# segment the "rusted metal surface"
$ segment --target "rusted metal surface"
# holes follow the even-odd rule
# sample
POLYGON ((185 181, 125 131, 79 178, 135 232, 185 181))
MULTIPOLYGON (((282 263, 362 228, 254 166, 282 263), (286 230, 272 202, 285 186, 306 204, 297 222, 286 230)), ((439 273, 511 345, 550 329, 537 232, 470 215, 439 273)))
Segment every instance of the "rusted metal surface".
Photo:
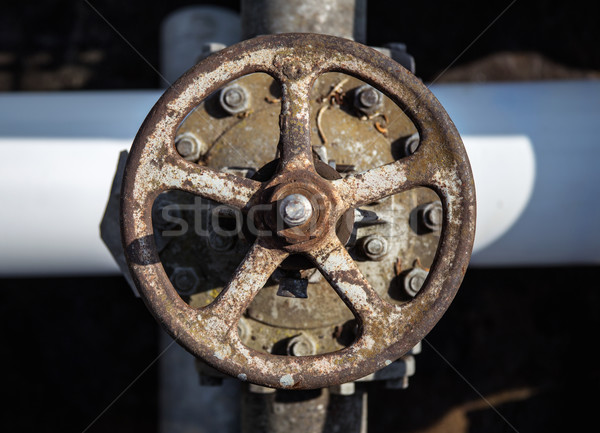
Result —
MULTIPOLYGON (((366 116, 354 107, 354 94, 366 83, 342 73, 333 72, 319 76, 310 93, 311 137, 317 173, 328 180, 338 179, 349 174, 392 162, 401 156, 404 140, 412 135, 418 136, 412 121, 386 96, 378 114, 366 116), (387 135, 380 134, 373 124, 381 120, 389 119, 387 135), (322 139, 320 132, 326 137, 326 143, 322 139)), ((250 319, 252 338, 244 341, 247 346, 268 353, 277 353, 284 340, 292 337, 300 331, 310 334, 318 343, 318 354, 341 349, 351 343, 354 335, 354 316, 319 272, 314 268, 295 275, 288 270, 279 269, 251 303, 245 314, 250 319), (289 280, 297 284, 306 283, 310 276, 306 299, 283 298, 281 288, 289 280)), ((410 211, 420 204, 427 203, 438 198, 434 192, 426 188, 416 188, 360 208, 356 226, 340 220, 337 237, 346 245, 361 271, 382 299, 392 303, 402 303, 409 299, 402 290, 402 275, 417 258, 427 267, 431 265, 439 239, 439 232, 427 234, 414 231, 409 222, 410 211), (389 251, 380 261, 374 262, 360 253, 358 244, 370 236, 378 236, 388 240, 389 251), (366 212, 371 218, 360 217, 366 212)), ((228 116, 218 110, 219 91, 196 107, 178 128, 179 133, 192 133, 208 144, 209 149, 198 162, 214 169, 231 171, 231 167, 255 167, 251 171, 235 170, 242 176, 252 176, 258 167, 263 174, 257 180, 269 180, 273 175, 279 161, 274 160, 279 134, 278 121, 281 105, 279 85, 269 75, 258 73, 243 77, 235 82, 247 89, 252 101, 249 111, 240 116, 228 116)), ((208 247, 202 237, 192 232, 174 239, 159 254, 169 276, 175 266, 194 266, 203 279, 199 291, 189 299, 189 304, 200 308, 214 301, 241 260, 249 245, 246 239, 239 239, 234 250, 223 255, 208 247)), ((189 227, 195 227, 199 213, 189 218, 189 227)), ((290 257, 282 268, 289 269, 290 257)), ((160 243, 160 234, 155 233, 160 243)))
POLYGON ((342 395, 332 392, 328 389, 303 391, 291 391, 279 390, 275 393, 263 394, 248 391, 247 384, 242 390, 242 433, 319 433, 326 432, 367 433, 367 393, 364 387, 358 386, 355 392, 349 395, 342 395))
POLYGON ((440 104, 419 80, 388 58, 367 47, 346 40, 320 35, 289 34, 256 38, 226 49, 202 61, 168 89, 147 117, 134 142, 126 168, 122 194, 122 223, 123 241, 131 273, 142 296, 159 321, 187 350, 219 370, 247 381, 276 388, 297 389, 317 388, 352 381, 384 367, 407 352, 430 331, 450 304, 462 279, 469 260, 475 228, 475 194, 469 163, 457 131, 440 104), (177 295, 160 262, 154 239, 151 218, 152 203, 161 192, 175 188, 244 210, 302 190, 325 198, 300 237, 291 239, 288 233, 282 233, 264 213, 256 215, 256 223, 275 232, 274 236, 259 236, 225 288, 211 305, 197 309, 190 307, 177 295), (430 187, 440 198, 445 211, 438 251, 424 286, 413 300, 402 306, 384 302, 367 281, 336 235, 336 225, 341 216, 350 209, 417 186, 430 187), (319 176, 314 167, 310 135, 309 96, 314 80, 325 72, 343 72, 365 81, 384 93, 407 113, 417 128, 421 141, 416 153, 384 166, 330 181, 319 176), (277 174, 267 182, 258 182, 190 163, 177 154, 174 143, 178 126, 190 111, 210 94, 229 82, 251 72, 264 72, 274 77, 281 85, 283 93, 280 119, 279 162, 277 174), (309 258, 320 270, 359 321, 357 340, 344 349, 321 355, 296 357, 277 356, 250 349, 240 340, 237 329, 239 319, 268 278, 289 254, 299 252, 309 258))

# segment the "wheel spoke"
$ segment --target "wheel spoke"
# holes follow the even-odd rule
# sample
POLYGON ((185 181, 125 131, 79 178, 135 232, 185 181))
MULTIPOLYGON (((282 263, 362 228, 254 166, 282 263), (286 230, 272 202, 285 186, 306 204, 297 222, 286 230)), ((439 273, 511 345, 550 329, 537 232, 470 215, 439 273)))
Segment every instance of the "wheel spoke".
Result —
POLYGON ((235 328, 241 316, 257 294, 264 286, 271 275, 282 261, 288 256, 287 252, 277 249, 272 249, 263 245, 262 240, 258 239, 250 249, 229 282, 214 302, 198 311, 205 320, 211 320, 216 331, 226 333, 235 328))
POLYGON ((413 176, 409 177, 414 160, 412 156, 386 165, 348 176, 344 178, 332 181, 345 203, 347 208, 355 208, 372 203, 394 194, 411 189, 419 185, 423 184, 425 179, 413 176))
POLYGON ((302 169, 313 169, 313 162, 310 132, 310 105, 309 96, 313 81, 312 77, 307 77, 297 80, 285 80, 282 84, 282 105, 280 117, 280 134, 279 149, 281 157, 281 165, 283 170, 302 169))
POLYGON ((365 324, 375 321, 379 321, 387 317, 386 305, 364 277, 354 261, 345 248, 337 238, 331 237, 330 241, 322 248, 310 254, 312 258, 320 270, 349 308, 365 324))
POLYGON ((436 144, 426 142, 422 142, 415 154, 400 159, 392 163, 381 166, 359 173, 347 176, 332 182, 348 208, 355 208, 375 202, 388 196, 412 189, 419 186, 432 187, 437 190, 443 186, 442 179, 448 179, 448 171, 454 169, 445 163, 444 155, 446 151, 436 144))
POLYGON ((159 189, 163 191, 176 189, 192 193, 205 198, 240 209, 248 207, 253 197, 259 189, 261 184, 250 179, 240 177, 230 173, 225 173, 186 161, 178 156, 169 156, 163 168, 152 173, 152 180, 157 184, 159 189))

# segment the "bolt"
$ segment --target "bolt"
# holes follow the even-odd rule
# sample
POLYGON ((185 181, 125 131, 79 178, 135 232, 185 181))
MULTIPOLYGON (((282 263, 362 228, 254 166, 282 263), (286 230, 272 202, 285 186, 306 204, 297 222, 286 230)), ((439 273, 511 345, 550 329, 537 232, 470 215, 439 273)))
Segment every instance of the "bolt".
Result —
POLYGON ((419 268, 414 268, 405 275, 404 280, 404 289, 407 294, 411 297, 415 297, 422 287, 427 277, 428 272, 423 269, 419 268))
POLYGON ((385 242, 384 244, 384 239, 380 238, 375 238, 371 239, 366 243, 365 248, 366 252, 371 255, 379 255, 383 253, 385 251, 386 247, 385 242))
POLYGON ((382 94, 376 89, 369 85, 363 85, 356 90, 354 103, 356 108, 362 111, 370 112, 374 112, 381 106, 382 100, 382 94))
POLYGON ((279 213, 284 222, 289 226, 298 226, 303 224, 311 218, 313 210, 311 203, 304 195, 298 194, 292 194, 287 196, 280 202, 279 209, 279 213))
POLYGON ((415 72, 415 61, 412 55, 407 52, 407 48, 406 44, 400 43, 389 43, 384 46, 390 50, 390 55, 392 59, 414 74, 415 72))
POLYGON ((213 230, 211 230, 208 236, 208 245, 214 250, 218 252, 225 252, 230 250, 234 248, 237 240, 236 240, 235 236, 224 236, 218 233, 213 230))
POLYGON ((418 133, 415 133, 405 139, 404 146, 404 154, 405 156, 409 156, 415 153, 419 145, 419 137, 418 133))
POLYGON ((369 235, 362 239, 360 243, 362 247, 362 252, 364 256, 371 260, 377 261, 382 259, 387 253, 388 248, 388 244, 386 239, 378 235, 369 235))
POLYGON ((167 230, 174 229, 178 224, 182 217, 182 214, 177 203, 173 202, 168 195, 159 195, 155 201, 152 210, 152 221, 156 229, 161 230, 167 230))
POLYGON ((197 146, 195 142, 187 138, 185 138, 177 142, 176 146, 177 150, 181 156, 186 157, 188 157, 196 152, 197 146))
POLYGON ((443 220, 443 210, 442 205, 440 201, 435 201, 425 205, 422 210, 422 224, 430 230, 433 231, 438 231, 441 229, 443 220))
POLYGON ((295 356, 308 356, 316 354, 316 345, 313 339, 308 336, 304 334, 299 334, 289 340, 287 347, 287 351, 288 355, 295 356))
POLYGON ((200 157, 200 156, 206 152, 207 148, 206 144, 199 139, 194 133, 186 132, 182 134, 177 136, 176 139, 175 144, 177 152, 185 159, 189 161, 197 161, 200 157))
POLYGON ((171 280, 174 286, 178 293, 185 295, 189 295, 193 294, 196 290, 198 286, 199 282, 199 278, 194 269, 189 267, 177 267, 171 276, 171 280))
POLYGON ((219 101, 222 108, 230 114, 237 114, 245 111, 248 109, 249 103, 247 93, 244 88, 236 84, 233 84, 221 89, 219 101))

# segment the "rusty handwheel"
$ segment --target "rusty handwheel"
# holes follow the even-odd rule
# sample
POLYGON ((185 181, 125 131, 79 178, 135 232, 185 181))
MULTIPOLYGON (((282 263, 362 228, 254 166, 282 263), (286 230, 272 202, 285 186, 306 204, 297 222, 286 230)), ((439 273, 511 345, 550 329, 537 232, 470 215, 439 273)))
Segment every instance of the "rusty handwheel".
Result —
POLYGON ((383 54, 351 41, 323 35, 287 34, 255 38, 223 50, 198 63, 166 91, 146 118, 136 138, 127 163, 123 185, 121 210, 123 241, 131 274, 148 307, 171 335, 191 353, 221 371, 247 381, 271 387, 308 389, 348 382, 379 370, 407 352, 430 331, 451 303, 469 262, 475 228, 475 194, 470 166, 458 132, 439 102, 418 79, 383 54), (232 278, 214 302, 198 310, 189 306, 178 295, 162 267, 154 240, 151 215, 153 201, 162 192, 177 188, 248 212, 256 204, 272 204, 273 212, 257 213, 253 221, 263 229, 232 278), (415 153, 390 164, 330 181, 316 174, 310 139, 309 92, 317 77, 326 72, 340 72, 355 76, 383 92, 409 115, 418 130, 421 142, 415 153), (365 279, 336 234, 336 225, 347 211, 418 186, 430 187, 439 195, 445 212, 438 251, 425 285, 414 299, 401 306, 383 302, 365 279), (174 143, 177 128, 191 110, 212 93, 232 80, 253 72, 265 72, 281 83, 282 97, 278 171, 268 182, 258 182, 191 163, 178 155, 174 143), (256 351, 243 345, 237 333, 237 321, 276 268, 293 252, 306 256, 317 267, 356 316, 359 324, 358 336, 350 346, 336 352, 312 356, 278 356, 256 351), (277 227, 278 214, 287 224, 277 227))

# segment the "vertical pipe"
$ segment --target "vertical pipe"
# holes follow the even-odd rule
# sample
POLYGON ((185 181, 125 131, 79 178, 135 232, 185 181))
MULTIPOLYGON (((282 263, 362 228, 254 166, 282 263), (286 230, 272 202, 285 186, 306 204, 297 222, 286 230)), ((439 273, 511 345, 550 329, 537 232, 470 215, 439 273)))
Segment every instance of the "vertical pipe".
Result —
POLYGON ((315 33, 331 35, 354 40, 363 44, 366 40, 366 0, 241 0, 242 28, 243 39, 250 38, 258 35, 297 32, 315 33))
MULTIPOLYGON (((242 393, 242 433, 249 433, 320 433, 324 431, 343 431, 347 433, 366 433, 366 392, 361 389, 349 396, 331 395, 328 389, 305 391, 279 391, 275 393, 263 394, 251 392, 246 384, 242 393)), ((325 34, 354 40, 362 43, 366 42, 366 0, 241 0, 242 39, 246 39, 265 34, 292 33, 292 32, 325 34)))
POLYGON ((360 386, 356 386, 355 392, 349 395, 339 395, 332 393, 327 389, 323 389, 304 391, 288 391, 280 390, 267 394, 251 392, 245 383, 242 393, 242 402, 241 429, 242 433, 318 433, 327 432, 366 433, 366 420, 367 398, 366 390, 360 386))

